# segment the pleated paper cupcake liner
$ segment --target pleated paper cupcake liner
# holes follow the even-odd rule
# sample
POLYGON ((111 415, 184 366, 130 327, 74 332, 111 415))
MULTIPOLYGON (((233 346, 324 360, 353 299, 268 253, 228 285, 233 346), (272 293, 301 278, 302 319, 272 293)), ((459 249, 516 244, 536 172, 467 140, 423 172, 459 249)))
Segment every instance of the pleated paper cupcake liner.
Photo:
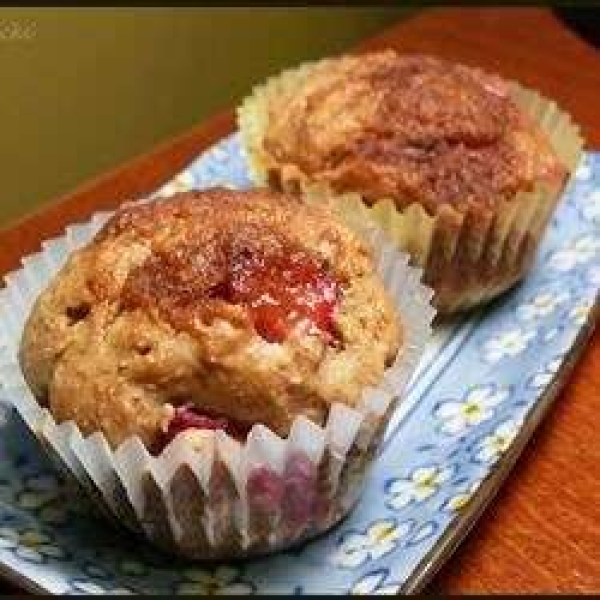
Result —
POLYGON ((435 310, 430 306, 431 290, 420 283, 421 271, 408 265, 408 256, 401 254, 378 228, 368 226, 361 231, 376 252, 378 270, 399 311, 403 326, 403 345, 393 365, 386 370, 380 386, 365 389, 357 409, 338 403, 331 406, 326 424, 322 427, 301 416, 295 420, 285 440, 261 424, 254 425, 243 444, 221 431, 192 430, 176 437, 157 457, 150 454, 138 437, 130 438, 113 450, 100 431, 85 437, 74 422, 56 423, 49 411, 38 404, 24 380, 17 357, 23 326, 36 298, 72 251, 89 241, 109 216, 97 213, 89 223, 71 226, 64 236, 44 243, 42 251, 22 260, 23 268, 6 276, 6 287, 0 291, 0 376, 4 385, 4 393, 56 464, 84 490, 106 515, 170 552, 196 559, 232 558, 272 552, 325 531, 346 515, 356 502, 390 414, 403 393, 423 351, 435 310))
MULTIPOLYGON (((294 165, 280 165, 264 150, 262 142, 269 123, 268 107, 270 100, 286 90, 298 89, 312 69, 326 69, 330 58, 286 71, 254 89, 238 110, 238 120, 252 176, 256 182, 304 196, 307 200, 321 204, 326 202, 351 224, 369 220, 382 228, 400 249, 410 254, 412 264, 424 269, 423 281, 435 290, 433 302, 440 313, 453 313, 490 300, 512 286, 524 276, 534 259, 541 237, 564 188, 540 183, 532 191, 519 193, 489 209, 462 203, 466 208, 460 210, 448 204, 442 204, 435 214, 430 214, 418 203, 398 203, 388 197, 367 202, 357 193, 337 193, 325 182, 312 180, 294 165)), ((562 163, 573 174, 580 157, 584 142, 579 129, 568 114, 560 109, 555 102, 515 82, 509 82, 511 97, 545 132, 562 163)))

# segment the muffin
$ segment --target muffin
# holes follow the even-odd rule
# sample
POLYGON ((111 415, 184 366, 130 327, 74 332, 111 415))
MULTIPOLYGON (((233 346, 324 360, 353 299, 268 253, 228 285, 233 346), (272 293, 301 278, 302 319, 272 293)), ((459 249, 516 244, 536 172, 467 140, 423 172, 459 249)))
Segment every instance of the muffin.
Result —
POLYGON ((467 308, 495 297, 523 278, 533 259, 543 230, 579 157, 581 142, 577 129, 555 104, 516 84, 473 68, 429 56, 401 55, 391 51, 325 60, 288 71, 257 88, 239 109, 239 125, 255 181, 304 196, 314 202, 327 201, 354 223, 369 218, 381 226, 424 272, 424 281, 435 290, 434 303, 440 312, 448 313, 467 308))
POLYGON ((40 410, 36 413, 25 398, 25 419, 47 448, 68 465, 96 500, 122 521, 165 549, 194 558, 220 558, 265 553, 321 532, 342 518, 354 504, 391 410, 417 364, 432 319, 429 291, 418 283, 419 274, 372 229, 358 235, 322 207, 305 205, 296 198, 268 190, 238 191, 215 188, 132 205, 113 215, 88 244, 75 251, 36 299, 24 325, 19 352, 20 366, 40 410))
POLYGON ((21 358, 25 376, 34 391, 59 422, 74 420, 85 435, 101 430, 114 447, 134 434, 153 448, 166 431, 185 422, 185 412, 197 412, 200 425, 244 432, 257 422, 286 437, 294 420, 301 415, 323 426, 332 403, 338 400, 355 407, 365 386, 379 384, 385 368, 393 362, 401 343, 401 329, 396 311, 374 269, 371 255, 360 239, 322 210, 300 206, 290 198, 267 191, 239 192, 215 189, 177 194, 164 202, 139 205, 115 215, 88 247, 76 252, 34 306, 23 335, 21 358))

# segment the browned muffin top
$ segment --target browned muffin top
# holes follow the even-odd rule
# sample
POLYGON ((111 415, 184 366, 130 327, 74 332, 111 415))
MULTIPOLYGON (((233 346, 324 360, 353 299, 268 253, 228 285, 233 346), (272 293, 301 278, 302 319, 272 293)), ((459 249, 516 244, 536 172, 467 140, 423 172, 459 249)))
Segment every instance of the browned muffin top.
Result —
POLYGON ((262 423, 284 436, 300 414, 324 425, 332 402, 356 406, 366 385, 378 385, 386 366, 396 357, 401 341, 401 327, 393 304, 376 273, 370 248, 328 212, 269 190, 241 191, 214 189, 178 194, 160 201, 132 206, 116 214, 87 246, 75 252, 37 301, 28 320, 21 344, 21 363, 28 383, 58 421, 73 419, 86 434, 101 430, 115 446, 131 435, 139 435, 149 447, 156 448, 182 430, 190 427, 244 433, 255 423, 262 423))
MULTIPOLYGON (((115 238, 125 233, 136 236, 137 242, 152 240, 152 254, 130 271, 121 292, 122 307, 155 309, 174 326, 191 331, 199 324, 205 325, 217 318, 248 325, 252 324, 263 337, 270 341, 283 341, 289 329, 306 319, 314 329, 334 340, 333 313, 343 283, 349 276, 342 261, 338 266, 325 264, 323 257, 307 249, 299 234, 308 227, 314 230, 322 215, 309 208, 301 210, 305 224, 292 230, 289 224, 299 218, 295 214, 298 204, 287 197, 261 192, 233 194, 228 190, 212 190, 208 192, 185 194, 159 204, 151 204, 118 214, 104 228, 100 238, 115 238)), ((341 243, 338 230, 318 224, 326 240, 337 245, 341 243)))
POLYGON ((359 191, 369 200, 390 196, 402 205, 418 200, 433 212, 439 203, 463 204, 467 202, 490 203, 509 197, 517 191, 529 189, 537 178, 564 176, 565 170, 560 166, 546 137, 517 106, 509 94, 509 85, 499 78, 465 66, 426 56, 400 56, 391 50, 376 54, 344 57, 319 63, 297 82, 270 99, 268 125, 263 145, 276 166, 270 170, 275 182, 281 175, 277 167, 297 170, 314 181, 325 180, 337 191, 359 191))

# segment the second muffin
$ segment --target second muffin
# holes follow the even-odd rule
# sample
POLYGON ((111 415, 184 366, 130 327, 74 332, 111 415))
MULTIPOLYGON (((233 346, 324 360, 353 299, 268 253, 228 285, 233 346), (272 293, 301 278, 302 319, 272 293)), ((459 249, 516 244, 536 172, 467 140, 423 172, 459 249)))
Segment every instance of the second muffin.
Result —
POLYGON ((424 270, 424 281, 435 289, 434 301, 439 311, 449 313, 489 300, 514 284, 528 271, 546 224, 579 157, 582 141, 570 118, 553 103, 520 86, 469 67, 427 56, 402 56, 390 51, 325 60, 288 71, 257 88, 239 110, 239 123, 256 181, 322 201, 323 196, 350 219, 374 219, 424 270))

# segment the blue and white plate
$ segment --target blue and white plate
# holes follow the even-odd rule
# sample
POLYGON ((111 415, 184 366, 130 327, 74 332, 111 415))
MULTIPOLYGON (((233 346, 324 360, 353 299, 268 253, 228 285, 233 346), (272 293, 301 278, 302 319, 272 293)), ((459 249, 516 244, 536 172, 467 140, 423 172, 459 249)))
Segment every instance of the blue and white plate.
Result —
MULTIPOLYGON (((293 550, 255 561, 205 565, 168 558, 96 516, 86 502, 60 483, 55 473, 10 406, 10 398, 0 391, 0 571, 26 588, 57 593, 316 593, 390 593, 419 589, 428 581, 494 494, 557 392, 593 327, 600 280, 600 154, 587 153, 550 226, 534 268, 524 283, 495 303, 462 319, 438 327, 407 397, 390 423, 384 444, 358 507, 343 523, 327 535, 293 550)), ((219 184, 239 188, 250 186, 237 134, 218 143, 160 191, 165 192, 219 184)))

